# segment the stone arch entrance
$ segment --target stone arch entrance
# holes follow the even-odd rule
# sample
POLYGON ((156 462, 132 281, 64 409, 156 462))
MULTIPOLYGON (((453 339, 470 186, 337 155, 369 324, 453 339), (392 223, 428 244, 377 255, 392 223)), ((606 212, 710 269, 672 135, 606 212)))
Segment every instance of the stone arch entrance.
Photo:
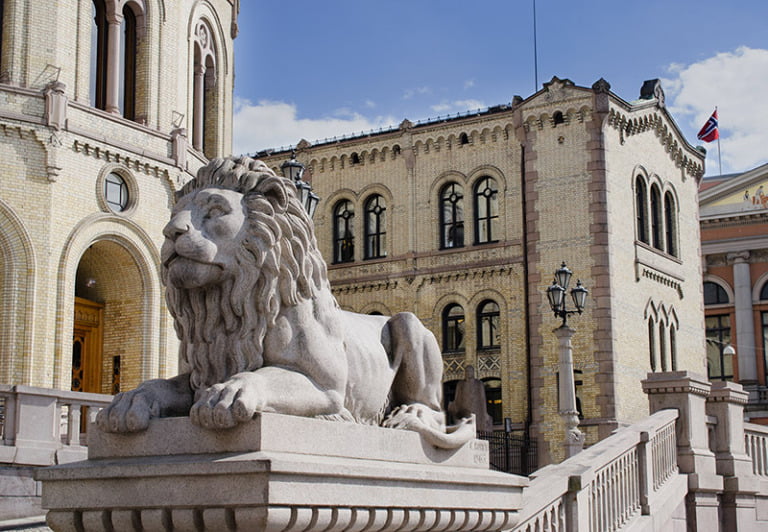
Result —
POLYGON ((141 374, 144 339, 144 324, 147 313, 144 284, 140 269, 131 253, 118 242, 103 240, 94 243, 84 252, 78 264, 75 281, 73 326, 72 379, 71 389, 77 391, 112 394, 135 387, 143 379, 141 374))

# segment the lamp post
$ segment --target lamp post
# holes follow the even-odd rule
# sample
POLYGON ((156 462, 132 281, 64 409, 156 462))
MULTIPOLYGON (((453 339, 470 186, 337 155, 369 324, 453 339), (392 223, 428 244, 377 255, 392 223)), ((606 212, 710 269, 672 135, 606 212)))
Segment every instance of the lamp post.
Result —
POLYGON ((573 371, 573 360, 571 339, 574 332, 567 324, 568 316, 576 313, 581 314, 584 308, 588 291, 578 279, 576 286, 570 290, 575 309, 567 310, 565 295, 573 272, 563 262, 561 266, 554 274, 553 284, 547 288, 547 294, 550 305, 555 316, 562 319, 562 325, 553 331, 559 342, 559 413, 564 420, 566 436, 564 445, 567 458, 583 450, 584 435, 578 428, 579 423, 578 412, 576 405, 575 386, 573 371))
POLYGON ((310 218, 312 218, 319 202, 319 196, 312 191, 311 185, 303 181, 302 177, 305 170, 305 166, 296 160, 296 151, 292 149, 291 159, 284 162, 280 167, 284 177, 292 180, 297 189, 298 196, 301 203, 304 207, 310 218))

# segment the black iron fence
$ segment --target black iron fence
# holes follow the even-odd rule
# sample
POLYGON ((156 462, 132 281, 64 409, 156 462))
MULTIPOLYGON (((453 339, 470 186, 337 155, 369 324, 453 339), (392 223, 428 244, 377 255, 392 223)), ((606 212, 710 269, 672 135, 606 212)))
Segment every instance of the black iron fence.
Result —
POLYGON ((478 430, 477 437, 489 442, 491 468, 498 471, 526 476, 537 469, 537 448, 536 441, 526 438, 525 435, 502 431, 487 432, 478 430))

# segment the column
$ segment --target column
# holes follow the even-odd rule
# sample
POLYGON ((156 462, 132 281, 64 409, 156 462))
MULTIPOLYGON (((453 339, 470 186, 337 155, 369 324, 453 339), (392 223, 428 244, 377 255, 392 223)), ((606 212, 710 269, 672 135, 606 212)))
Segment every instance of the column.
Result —
POLYGON ((201 151, 203 146, 203 133, 204 107, 205 75, 206 69, 204 65, 197 63, 194 67, 194 88, 193 93, 194 97, 193 106, 193 132, 192 139, 194 148, 201 151))
POLYGON ((108 25, 107 36, 107 53, 106 94, 105 111, 115 114, 120 114, 119 101, 120 82, 121 78, 120 65, 121 29, 123 18, 121 13, 108 12, 106 16, 108 25))
POLYGON ((734 297, 736 337, 736 351, 738 359, 738 375, 740 384, 755 384, 757 380, 757 371, 755 351, 755 336, 753 319, 752 292, 749 259, 750 255, 748 251, 737 253, 728 253, 727 260, 732 263, 734 283, 734 297))
POLYGON ((713 383, 711 393, 706 405, 707 413, 716 418, 714 446, 717 473, 723 477, 724 491, 721 499, 724 530, 756 530, 756 495, 760 490, 760 480, 753 474, 752 461, 746 453, 743 414, 748 395, 740 384, 722 381, 713 383))
POLYGON ((719 530, 719 497, 723 489, 723 478, 717 474, 715 456, 709 448, 706 405, 707 399, 710 395, 711 385, 704 376, 687 371, 649 373, 642 383, 643 390, 649 397, 650 413, 669 408, 678 410, 679 414, 676 426, 678 457, 678 465, 680 472, 688 475, 688 494, 686 498, 686 518, 689 530, 696 530, 700 532, 719 530))
POLYGON ((573 360, 571 339, 575 331, 566 325, 563 325, 553 331, 560 342, 559 349, 559 412, 565 424, 565 440, 564 445, 566 458, 573 456, 583 449, 584 436, 578 428, 579 423, 578 412, 576 405, 575 386, 573 371, 573 360))

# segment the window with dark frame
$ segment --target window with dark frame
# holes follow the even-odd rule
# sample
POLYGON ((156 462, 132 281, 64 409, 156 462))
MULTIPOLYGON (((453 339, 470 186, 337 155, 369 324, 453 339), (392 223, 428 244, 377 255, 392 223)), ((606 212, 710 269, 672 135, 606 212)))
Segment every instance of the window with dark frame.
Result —
POLYGON ((136 100, 136 70, 137 48, 137 35, 136 16, 130 7, 126 6, 123 9, 123 18, 121 23, 120 60, 119 101, 118 106, 123 116, 131 120, 135 120, 136 100))
POLYGON ((493 349, 500 347, 500 340, 499 325, 500 313, 498 304, 491 300, 485 300, 478 308, 477 325, 478 323, 478 349, 493 349))
POLYGON ((647 199, 647 191, 644 179, 640 175, 636 179, 635 193, 636 201, 636 216, 637 240, 647 244, 649 243, 648 232, 647 199))
POLYGON ((723 287, 717 283, 710 281, 705 281, 703 285, 704 304, 707 305, 728 304, 730 301, 727 293, 723 287))
POLYGON ((479 180, 475 187, 474 197, 475 217, 475 243, 480 244, 489 243, 498 241, 498 189, 495 180, 489 176, 485 176, 479 180))
POLYGON ((107 67, 108 53, 108 27, 106 15, 106 9, 103 0, 93 0, 92 5, 91 38, 90 77, 90 100, 91 106, 102 110, 106 110, 107 67))
POLYGON ((676 257, 678 256, 677 244, 677 224, 675 202, 671 192, 666 192, 664 196, 665 233, 666 252, 670 255, 676 257))
POLYGON ((354 207, 351 201, 347 200, 341 200, 336 205, 334 209, 334 263, 339 263, 352 262, 354 259, 354 231, 353 227, 354 217, 354 207))
POLYGON ((463 307, 458 304, 451 304, 444 309, 443 314, 443 352, 460 352, 465 350, 465 319, 463 307))
POLYGON ((655 372, 657 368, 656 343, 655 338, 655 329, 653 321, 650 317, 648 320, 648 330, 649 352, 651 372, 655 372))
POLYGON ((386 203, 381 195, 376 194, 366 200, 364 209, 365 213, 364 223, 365 241, 365 259, 381 258, 386 256, 386 203))
POLYGON ((705 317, 707 362, 708 376, 710 380, 726 380, 733 379, 733 356, 725 354, 725 347, 729 345, 731 341, 730 315, 726 314, 721 315, 709 315, 705 317))
POLYGON ((456 248, 464 246, 464 236, 463 187, 459 184, 454 182, 446 185, 442 188, 440 196, 440 224, 441 240, 440 245, 442 249, 456 248))
POLYGON ((129 197, 129 193, 127 183, 119 174, 112 172, 107 175, 104 182, 104 197, 108 206, 112 211, 117 213, 122 212, 128 207, 129 197))
POLYGON ((657 249, 663 250, 662 215, 662 209, 660 192, 657 186, 651 185, 651 192, 650 200, 651 208, 651 228, 652 246, 657 249))

